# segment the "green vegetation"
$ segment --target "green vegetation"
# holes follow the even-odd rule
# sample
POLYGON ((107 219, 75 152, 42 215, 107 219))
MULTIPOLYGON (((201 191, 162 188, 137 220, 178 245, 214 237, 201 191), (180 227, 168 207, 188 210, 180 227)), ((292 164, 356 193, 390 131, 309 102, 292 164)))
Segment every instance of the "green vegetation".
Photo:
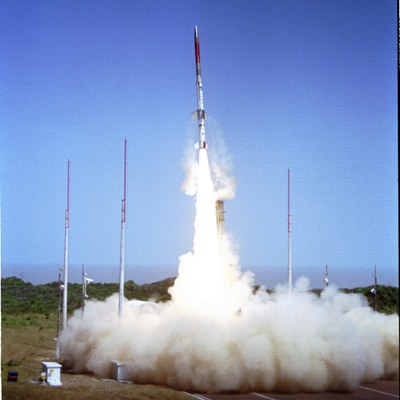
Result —
MULTIPOLYGON (((59 301, 59 293, 58 282, 37 285, 27 282, 15 277, 1 279, 2 299, 1 305, 3 324, 7 324, 13 321, 11 315, 21 313, 32 313, 41 314, 49 318, 49 314, 56 312, 59 301)), ((383 286, 377 285, 377 295, 372 293, 373 286, 340 290, 346 293, 359 293, 365 296, 371 308, 386 314, 399 313, 399 287, 383 286)), ((168 278, 161 281, 149 284, 139 285, 130 280, 125 283, 125 296, 128 300, 135 299, 142 300, 167 301, 171 298, 167 289, 173 285, 175 278, 168 278)), ((118 283, 92 283, 86 288, 90 299, 103 300, 118 291, 118 283)), ((70 312, 82 306, 82 285, 77 283, 69 283, 68 288, 68 311, 70 312)), ((35 317, 30 317, 26 320, 18 320, 18 324, 25 326, 35 324, 35 317)), ((320 295, 321 289, 313 289, 314 294, 320 295)), ((259 286, 255 286, 254 291, 259 290, 259 286)))
MULTIPOLYGON (((396 313, 399 314, 399 287, 377 285, 376 294, 373 293, 374 286, 363 287, 359 287, 351 289, 344 288, 339 291, 346 293, 351 293, 360 294, 364 295, 368 302, 368 305, 373 309, 381 313, 388 314, 392 314, 396 313)), ((312 292, 319 296, 321 295, 322 289, 313 289, 312 292)))
POLYGON ((369 306, 379 312, 386 314, 391 314, 395 313, 399 314, 399 287, 385 286, 377 285, 376 290, 376 294, 373 293, 374 286, 363 287, 359 288, 349 289, 342 289, 343 292, 348 293, 356 293, 363 294, 367 298, 369 306))
MULTIPOLYGON (((1 279, 1 286, 2 300, 1 304, 2 314, 34 313, 47 315, 56 312, 59 302, 59 286, 57 282, 35 285, 15 277, 9 277, 1 279)), ((173 285, 174 278, 168 278, 159 282, 150 284, 138 285, 134 281, 130 280, 125 283, 125 297, 130 300, 132 299, 145 300, 166 301, 170 299, 168 288, 173 285)), ((87 290, 90 299, 103 300, 114 293, 118 292, 118 283, 92 283, 88 285, 87 290)), ((82 306, 82 285, 77 283, 70 283, 68 286, 68 311, 70 312, 82 306)), ((29 321, 21 322, 28 326, 29 321)))

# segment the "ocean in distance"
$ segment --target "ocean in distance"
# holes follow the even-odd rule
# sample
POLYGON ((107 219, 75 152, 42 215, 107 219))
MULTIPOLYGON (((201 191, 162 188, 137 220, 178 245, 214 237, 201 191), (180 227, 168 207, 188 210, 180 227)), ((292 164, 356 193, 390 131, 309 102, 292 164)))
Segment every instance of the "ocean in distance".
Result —
MULTIPOLYGON (((58 280, 59 269, 63 267, 56 264, 2 264, 1 269, 1 277, 8 277, 15 276, 34 284, 42 284, 58 280)), ((374 284, 374 266, 367 268, 357 268, 328 266, 329 283, 341 288, 349 288, 370 286, 374 284)), ((125 281, 132 280, 139 284, 150 283, 177 276, 179 266, 164 264, 162 265, 125 265, 125 281)), ((241 267, 242 272, 251 271, 254 275, 254 284, 263 285, 268 289, 287 282, 287 266, 280 267, 258 266, 256 267, 241 267)), ((85 264, 85 273, 96 282, 119 282, 119 265, 101 265, 85 264)), ((309 278, 311 288, 323 288, 324 284, 325 266, 315 267, 300 267, 292 266, 293 283, 302 276, 309 278)), ((378 284, 388 286, 399 286, 398 269, 394 268, 381 268, 377 267, 378 284)), ((68 268, 69 282, 78 283, 82 282, 82 265, 72 264, 68 268)))

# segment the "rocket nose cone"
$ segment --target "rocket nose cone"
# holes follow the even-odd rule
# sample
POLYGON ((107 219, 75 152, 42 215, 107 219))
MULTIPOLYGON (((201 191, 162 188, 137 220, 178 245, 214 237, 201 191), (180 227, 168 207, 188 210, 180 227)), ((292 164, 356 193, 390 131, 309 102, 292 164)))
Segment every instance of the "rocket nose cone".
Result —
POLYGON ((194 35, 197 40, 198 38, 198 31, 197 24, 194 28, 194 35))

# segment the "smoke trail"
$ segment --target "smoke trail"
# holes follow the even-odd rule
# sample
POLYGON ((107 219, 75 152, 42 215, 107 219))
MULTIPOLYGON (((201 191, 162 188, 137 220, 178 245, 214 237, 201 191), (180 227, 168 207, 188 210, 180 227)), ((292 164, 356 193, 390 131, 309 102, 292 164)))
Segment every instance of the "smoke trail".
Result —
MULTIPOLYGON (((232 165, 229 153, 225 145, 221 131, 216 122, 209 118, 209 122, 212 122, 213 128, 212 127, 213 134, 210 140, 212 143, 212 152, 207 151, 208 155, 207 158, 210 157, 210 171, 211 176, 216 199, 221 200, 229 200, 234 198, 237 185, 237 180, 231 175, 232 165)), ((191 142, 189 142, 186 152, 183 166, 185 177, 180 189, 186 194, 192 196, 196 194, 198 171, 198 162, 196 159, 196 153, 191 142)))
POLYGON ((240 308, 243 296, 248 297, 251 291, 248 279, 239 279, 239 272, 237 258, 233 256, 226 238, 218 239, 215 206, 218 195, 214 188, 209 167, 207 151, 202 148, 199 152, 199 161, 197 178, 195 232, 193 247, 193 253, 189 253, 181 257, 178 277, 173 288, 170 289, 173 301, 179 308, 183 307, 191 313, 197 313, 201 312, 207 315, 214 313, 218 316, 227 315, 240 308), (222 312, 229 312, 223 315, 222 312))
POLYGON ((194 196, 196 193, 197 183, 198 167, 198 163, 196 159, 195 160, 194 150, 192 145, 190 145, 189 149, 186 154, 184 161, 183 169, 184 169, 185 178, 181 186, 181 191, 190 196, 194 196))
POLYGON ((66 364, 78 372, 90 371, 105 378, 111 374, 111 359, 124 362, 132 379, 137 382, 162 384, 181 389, 209 392, 231 391, 276 390, 289 392, 304 391, 348 390, 362 382, 382 378, 394 378, 399 376, 399 348, 398 315, 387 316, 374 312, 361 295, 346 295, 331 286, 319 297, 309 292, 309 281, 305 278, 298 280, 291 294, 285 286, 277 287, 273 295, 261 290, 256 293, 252 291, 253 278, 251 273, 241 273, 237 255, 232 250, 226 236, 218 240, 215 213, 215 201, 218 195, 213 185, 206 149, 201 149, 196 174, 196 212, 193 251, 180 257, 179 273, 174 285, 170 290, 172 301, 161 304, 126 301, 124 321, 118 321, 118 296, 114 295, 104 302, 90 301, 86 306, 84 319, 76 312, 61 336, 62 354, 66 364))

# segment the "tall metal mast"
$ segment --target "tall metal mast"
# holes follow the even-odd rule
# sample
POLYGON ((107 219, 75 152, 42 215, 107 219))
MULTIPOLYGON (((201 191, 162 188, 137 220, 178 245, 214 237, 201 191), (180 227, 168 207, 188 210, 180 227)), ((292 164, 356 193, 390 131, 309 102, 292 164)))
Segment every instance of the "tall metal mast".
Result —
POLYGON ((125 234, 126 212, 126 180, 127 170, 126 166, 127 160, 127 141, 125 138, 124 147, 124 190, 122 202, 121 215, 121 231, 120 254, 120 265, 119 288, 119 302, 118 315, 121 320, 123 316, 124 304, 124 286, 125 262, 125 234))
POLYGON ((291 225, 290 204, 290 167, 288 170, 288 284, 289 292, 293 291, 292 290, 292 272, 291 251, 291 225))
POLYGON ((68 249, 69 223, 70 189, 70 160, 68 160, 67 175, 67 207, 65 213, 65 230, 64 253, 64 278, 63 301, 63 329, 67 328, 67 316, 68 308, 67 310, 68 288, 68 249))
POLYGON ((61 304, 61 300, 62 300, 61 294, 63 291, 64 286, 62 285, 61 284, 61 274, 62 270, 63 269, 59 268, 58 279, 58 299, 57 318, 57 322, 56 343, 56 350, 55 355, 56 359, 60 359, 60 346, 59 342, 60 330, 61 304))

